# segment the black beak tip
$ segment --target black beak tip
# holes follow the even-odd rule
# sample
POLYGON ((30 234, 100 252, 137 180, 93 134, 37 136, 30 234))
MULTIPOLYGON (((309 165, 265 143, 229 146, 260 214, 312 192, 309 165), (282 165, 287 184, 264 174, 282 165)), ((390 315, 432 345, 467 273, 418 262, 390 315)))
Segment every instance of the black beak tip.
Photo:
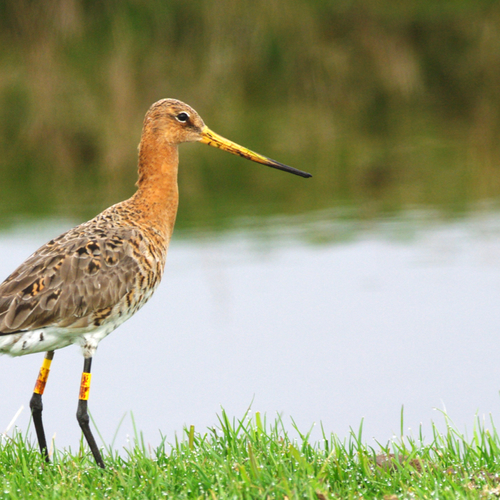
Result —
POLYGON ((310 178, 313 176, 310 173, 303 171, 290 167, 288 167, 287 171, 296 175, 300 176, 304 178, 310 178))

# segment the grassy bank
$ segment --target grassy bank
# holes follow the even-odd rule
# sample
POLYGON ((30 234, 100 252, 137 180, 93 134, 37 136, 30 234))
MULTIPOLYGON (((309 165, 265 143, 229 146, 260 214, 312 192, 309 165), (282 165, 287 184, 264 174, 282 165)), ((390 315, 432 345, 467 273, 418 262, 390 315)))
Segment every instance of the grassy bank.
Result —
POLYGON ((500 496, 500 440, 493 423, 490 430, 477 421, 472 438, 467 439, 449 425, 443 435, 434 426, 432 437, 403 438, 372 448, 362 443, 361 428, 342 441, 333 435, 325 435, 321 443, 310 443, 307 436, 298 432, 298 439, 292 439, 278 420, 268 425, 257 413, 254 419, 231 420, 223 412, 218 426, 202 434, 187 429, 183 438, 151 450, 138 436, 135 445, 121 455, 107 451, 105 459, 107 469, 103 471, 97 468, 88 453, 81 451, 75 454, 55 452, 52 465, 44 465, 37 450, 20 435, 3 439, 0 455, 0 497, 11 499, 42 498, 255 498, 309 498, 313 499, 336 498, 376 498, 393 500, 399 498, 494 498, 500 496))

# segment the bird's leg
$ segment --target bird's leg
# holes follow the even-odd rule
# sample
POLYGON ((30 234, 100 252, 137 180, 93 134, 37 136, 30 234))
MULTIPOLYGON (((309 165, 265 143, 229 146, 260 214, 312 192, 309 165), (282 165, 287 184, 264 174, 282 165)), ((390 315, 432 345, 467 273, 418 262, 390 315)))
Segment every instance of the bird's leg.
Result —
POLYGON ((79 401, 77 411, 77 419, 89 446, 97 463, 101 468, 106 468, 95 440, 91 432, 89 424, 90 420, 88 413, 88 400, 90 387, 92 358, 89 357, 84 359, 84 366, 80 389, 79 401))
POLYGON ((54 351, 48 351, 45 356, 43 363, 38 376, 32 397, 30 401, 30 406, 33 420, 41 453, 44 457, 46 462, 50 462, 49 458, 46 440, 42 420, 42 409, 43 411, 42 397, 48 377, 52 360, 54 355, 54 351))

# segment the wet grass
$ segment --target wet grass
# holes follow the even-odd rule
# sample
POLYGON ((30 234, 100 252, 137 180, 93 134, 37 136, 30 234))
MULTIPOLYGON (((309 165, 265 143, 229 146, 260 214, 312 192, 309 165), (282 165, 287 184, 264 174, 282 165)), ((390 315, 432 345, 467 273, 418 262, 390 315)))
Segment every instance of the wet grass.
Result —
POLYGON ((362 440, 362 426, 344 440, 325 432, 319 444, 310 442, 308 434, 303 434, 296 428, 298 438, 292 438, 279 419, 269 424, 257 412, 254 418, 245 417, 241 420, 232 420, 222 411, 218 426, 202 434, 186 428, 183 438, 171 443, 163 442, 156 450, 149 447, 136 435, 135 445, 121 454, 110 450, 105 454, 106 470, 98 469, 87 451, 82 448, 78 454, 55 451, 52 465, 45 464, 36 448, 20 433, 3 440, 0 453, 0 494, 1 498, 205 498, 343 498, 375 498, 384 499, 411 498, 492 498, 500 496, 500 439, 492 421, 490 430, 477 420, 471 440, 467 439, 447 422, 446 432, 440 433, 434 425, 430 442, 424 442, 422 436, 397 439, 386 445, 368 446, 362 440))

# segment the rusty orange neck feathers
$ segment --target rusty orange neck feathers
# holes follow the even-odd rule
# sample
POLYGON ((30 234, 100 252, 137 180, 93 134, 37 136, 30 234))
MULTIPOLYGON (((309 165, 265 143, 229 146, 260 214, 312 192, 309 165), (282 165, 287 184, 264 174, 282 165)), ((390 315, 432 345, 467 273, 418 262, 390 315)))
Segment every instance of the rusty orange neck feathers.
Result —
POLYGON ((149 127, 145 125, 139 147, 139 157, 137 191, 133 198, 134 202, 147 217, 149 221, 167 237, 171 236, 176 218, 178 203, 178 187, 177 183, 178 165, 178 149, 177 144, 171 144, 167 142, 158 129, 154 127, 149 127))

